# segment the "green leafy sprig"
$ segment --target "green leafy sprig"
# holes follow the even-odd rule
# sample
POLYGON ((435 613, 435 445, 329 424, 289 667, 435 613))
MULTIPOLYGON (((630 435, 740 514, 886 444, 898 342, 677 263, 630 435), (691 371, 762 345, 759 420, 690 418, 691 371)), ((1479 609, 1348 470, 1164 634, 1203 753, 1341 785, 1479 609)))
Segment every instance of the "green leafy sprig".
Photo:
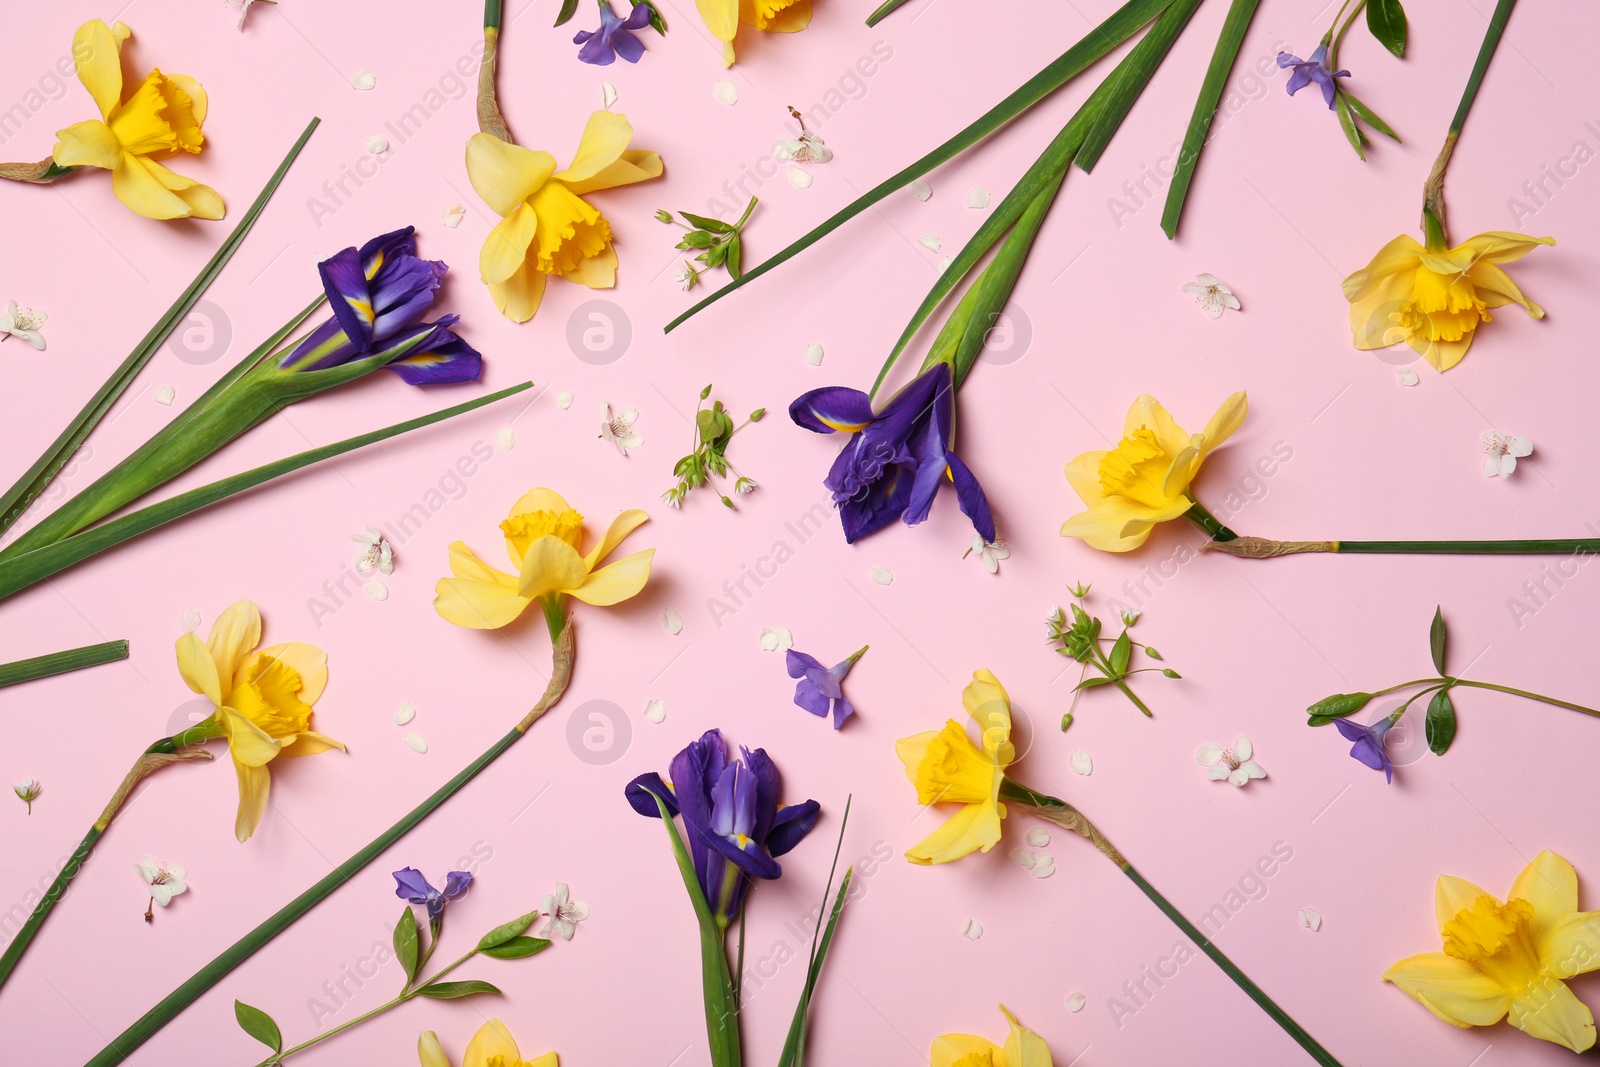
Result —
POLYGON ((1139 617, 1139 611, 1122 612, 1123 629, 1115 638, 1105 637, 1102 621, 1088 613, 1086 599, 1092 586, 1080 584, 1068 588, 1076 600, 1070 607, 1070 624, 1066 613, 1058 605, 1047 618, 1047 641, 1058 646, 1057 652, 1082 664, 1079 681, 1074 687, 1073 703, 1062 717, 1061 728, 1064 732, 1073 722, 1073 710, 1081 693, 1087 689, 1114 684, 1146 717, 1153 714, 1149 708, 1132 690, 1126 680, 1136 673, 1159 672, 1168 678, 1177 679, 1182 676, 1172 668, 1148 666, 1136 668, 1131 667, 1133 652, 1138 649, 1146 659, 1162 662, 1163 658, 1157 650, 1132 639, 1128 633, 1139 617), (1091 668, 1098 673, 1089 675, 1091 668), (1108 640, 1109 650, 1103 647, 1108 640))
MULTIPOLYGON (((668 29, 667 24, 658 7, 649 0, 630 0, 630 7, 645 6, 650 12, 649 24, 659 34, 664 36, 668 29)), ((578 0, 563 0, 554 27, 560 27, 570 20, 576 13, 578 5, 578 0)))
MULTIPOLYGON (((1354 0, 1345 0, 1321 43, 1328 48, 1328 68, 1338 71, 1338 56, 1341 44, 1360 13, 1365 9, 1367 25, 1374 38, 1396 57, 1404 58, 1407 41, 1407 20, 1400 0, 1354 0)), ((1359 157, 1365 161, 1365 148, 1370 142, 1361 127, 1362 123, 1400 143, 1401 139, 1374 111, 1336 80, 1335 110, 1342 130, 1359 157)))
MULTIPOLYGON (((758 198, 752 197, 738 221, 730 223, 680 210, 681 222, 670 212, 663 209, 657 211, 655 217, 664 224, 681 226, 686 232, 675 247, 679 249, 697 249, 701 252, 693 259, 705 264, 706 269, 724 267, 733 280, 743 277, 741 232, 758 203, 758 198)), ((687 273, 682 280, 686 292, 699 282, 700 271, 686 263, 687 273)))
POLYGON ((731 474, 735 479, 733 489, 734 495, 746 495, 758 487, 755 481, 739 472, 726 457, 727 447, 736 433, 765 416, 765 408, 759 408, 751 413, 745 423, 736 425, 722 402, 716 399, 709 408, 704 406, 713 387, 709 384, 700 392, 695 415, 692 451, 675 464, 674 473, 678 480, 677 484, 662 494, 662 499, 677 509, 692 490, 711 486, 728 509, 737 509, 732 496, 713 485, 712 477, 725 479, 731 474))
POLYGON ((525 935, 525 931, 542 915, 537 909, 489 931, 469 952, 425 978, 420 977, 438 944, 442 929, 442 916, 429 925, 429 935, 425 935, 408 904, 393 931, 393 953, 403 968, 404 980, 400 993, 389 1001, 338 1026, 285 1049, 280 1027, 268 1013, 235 999, 234 1005, 236 1021, 247 1034, 266 1045, 272 1051, 257 1067, 271 1067, 298 1053, 418 997, 449 1001, 480 994, 500 995, 502 991, 491 983, 476 979, 444 981, 445 977, 478 955, 504 960, 522 959, 538 954, 550 946, 550 940, 525 935))
POLYGON ((1430 656, 1438 676, 1409 681, 1375 691, 1335 694, 1313 704, 1307 709, 1308 726, 1323 726, 1362 710, 1375 698, 1410 689, 1417 689, 1387 718, 1391 726, 1398 723, 1414 703, 1427 696, 1424 727, 1427 744, 1435 755, 1444 755, 1457 733, 1457 717, 1450 691, 1459 687, 1496 691, 1599 717, 1599 710, 1517 688, 1449 675, 1446 668, 1448 635, 1441 608, 1437 608, 1429 629, 1430 656))

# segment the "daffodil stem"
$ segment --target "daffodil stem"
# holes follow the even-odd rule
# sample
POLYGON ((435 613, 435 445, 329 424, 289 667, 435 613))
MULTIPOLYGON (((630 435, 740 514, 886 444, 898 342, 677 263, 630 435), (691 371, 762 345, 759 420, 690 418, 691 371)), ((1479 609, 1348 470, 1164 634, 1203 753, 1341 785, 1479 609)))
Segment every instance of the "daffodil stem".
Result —
POLYGON ((1198 501, 1194 501, 1184 516, 1216 542, 1228 542, 1237 539, 1238 535, 1219 521, 1198 501))
POLYGON ((1485 540, 1395 541, 1279 541, 1263 538, 1237 535, 1228 541, 1218 539, 1203 546, 1204 550, 1219 551, 1242 558, 1263 559, 1303 553, 1458 555, 1569 555, 1600 552, 1600 538, 1485 540))
POLYGON ((575 655, 574 627, 564 619, 554 644, 552 673, 544 694, 523 719, 463 770, 358 852, 218 955, 115 1038, 85 1066, 106 1067, 122 1063, 144 1043, 203 994, 399 841, 411 830, 520 740, 532 723, 558 702, 567 687, 575 655))
POLYGON ((1449 247, 1444 204, 1444 183, 1446 171, 1458 139, 1479 91, 1485 74, 1503 36, 1516 0, 1499 0, 1490 22, 1456 112, 1452 118, 1443 146, 1431 169, 1424 188, 1423 224, 1427 245, 1430 249, 1439 250, 1449 247))
POLYGON ((1008 778, 1003 780, 1000 792, 1001 797, 1014 801, 1037 817, 1085 837, 1118 866, 1158 908, 1318 1063, 1326 1067, 1340 1067, 1339 1062, 1289 1016, 1135 869, 1084 814, 1071 804, 1049 795, 1040 793, 1008 778))
POLYGON ((128 658, 130 644, 125 640, 117 640, 58 652, 0 665, 0 688, 128 658))

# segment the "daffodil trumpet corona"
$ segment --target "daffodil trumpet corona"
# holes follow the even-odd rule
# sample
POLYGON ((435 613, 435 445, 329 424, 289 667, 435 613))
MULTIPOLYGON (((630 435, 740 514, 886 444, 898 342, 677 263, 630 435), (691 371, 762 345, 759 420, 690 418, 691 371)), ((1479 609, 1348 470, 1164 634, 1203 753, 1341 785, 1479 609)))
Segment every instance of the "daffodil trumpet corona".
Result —
POLYGON ((906 737, 896 742, 896 752, 922 805, 956 805, 955 812, 921 842, 906 851, 907 860, 919 866, 952 862, 974 852, 987 852, 1001 841, 1004 818, 1018 810, 1079 834, 1114 864, 1204 953, 1320 1065, 1338 1067, 1338 1061, 1249 978, 1135 869, 1093 822, 1072 804, 1029 788, 1007 773, 1017 759, 1012 733, 1011 703, 1004 687, 990 671, 978 669, 962 694, 963 705, 979 737, 974 743, 961 721, 949 719, 942 729, 906 737))
MULTIPOLYGON (((543 589, 540 611, 552 640, 552 670, 543 695, 508 732, 462 770, 377 837, 229 947, 166 996, 104 1047, 85 1067, 110 1067, 123 1062, 140 1046, 246 960, 389 849, 526 735, 527 731, 559 701, 568 687, 575 660, 575 625, 570 613, 584 579, 573 581, 572 558, 552 544, 537 544, 541 538, 557 538, 576 556, 570 538, 582 542, 582 517, 562 502, 561 514, 549 518, 564 521, 560 531, 553 525, 534 534, 529 528, 542 520, 535 516, 516 529, 529 538, 524 560, 531 554, 536 562, 519 567, 518 588, 524 578, 543 589), (549 570, 541 570, 536 561, 549 561, 549 570)), ((606 549, 595 555, 595 565, 627 534, 614 523, 597 547, 606 549)), ((550 489, 526 493, 522 499, 552 505, 561 498, 550 489)), ((648 554, 642 567, 611 574, 606 581, 629 574, 648 579, 648 554)), ((630 597, 613 584, 611 591, 618 595, 603 602, 613 604, 630 597)), ((630 532, 644 520, 639 519, 627 527, 630 532)), ((452 568, 459 560, 452 550, 452 568)), ((623 565, 621 560, 602 569, 623 565)), ((450 621, 446 608, 440 614, 450 621)))

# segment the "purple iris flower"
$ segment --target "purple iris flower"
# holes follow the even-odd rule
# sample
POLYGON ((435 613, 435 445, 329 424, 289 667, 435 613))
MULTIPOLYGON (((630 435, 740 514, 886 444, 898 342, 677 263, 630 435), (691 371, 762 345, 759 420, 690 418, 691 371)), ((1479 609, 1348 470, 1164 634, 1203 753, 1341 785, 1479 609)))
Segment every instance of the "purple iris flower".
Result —
POLYGON ((637 777, 625 788, 625 796, 636 811, 643 815, 660 818, 660 810, 653 798, 659 798, 670 816, 682 815, 687 846, 705 900, 723 925, 737 918, 751 878, 775 879, 782 874, 776 857, 786 854, 816 825, 821 809, 813 799, 797 805, 780 805, 781 781, 778 770, 763 749, 741 748, 742 758, 729 761, 725 742, 719 730, 711 729, 675 756, 669 765, 670 786, 654 771, 637 777))
POLYGON ((477 380, 482 370, 482 356, 453 332, 460 317, 449 314, 432 323, 419 321, 431 305, 448 268, 445 263, 417 257, 413 226, 371 239, 359 249, 346 248, 318 265, 333 317, 315 328, 280 361, 280 367, 302 373, 341 366, 376 356, 387 356, 385 366, 411 385, 437 384, 477 380))
POLYGON ((1344 719, 1336 719, 1334 724, 1345 739, 1353 742, 1350 755, 1365 766, 1385 773, 1387 782, 1392 784, 1393 765, 1387 754, 1384 744, 1385 737, 1394 724, 1386 717, 1369 726, 1344 719))
POLYGON ((622 19, 614 13, 609 0, 599 0, 600 26, 596 31, 579 31, 572 41, 583 46, 577 55, 581 61, 593 65, 611 65, 618 55, 630 63, 637 63, 645 51, 644 45, 633 32, 650 24, 651 9, 648 3, 634 3, 627 17, 622 19))
POLYGON ((972 472, 950 448, 953 437, 953 388, 949 364, 941 362, 923 373, 888 401, 881 412, 875 413, 867 393, 843 387, 827 387, 806 392, 789 406, 794 423, 817 433, 843 432, 851 435, 823 482, 838 508, 847 542, 854 542, 900 519, 913 526, 927 519, 939 487, 946 481, 953 482, 960 507, 986 542, 996 540, 995 524, 983 491, 972 472))
POLYGON ((408 867, 392 873, 397 883, 396 895, 414 905, 425 905, 430 924, 437 924, 441 918, 447 903, 466 892, 472 880, 472 874, 461 871, 452 871, 447 874, 443 890, 435 889, 421 873, 414 868, 408 867))
POLYGON ((856 710, 842 691, 842 683, 859 658, 868 650, 866 645, 850 656, 830 669, 808 654, 791 649, 787 651, 786 662, 789 676, 798 680, 793 701, 796 705, 819 717, 832 713, 834 730, 838 730, 856 710))
POLYGON ((1285 52, 1279 52, 1276 61, 1280 69, 1293 67, 1294 71, 1286 86, 1288 94, 1292 96, 1301 89, 1314 82, 1320 86, 1323 97, 1329 109, 1334 109, 1336 93, 1335 78, 1348 78, 1350 74, 1349 70, 1331 71, 1328 65, 1328 45, 1325 41, 1317 47, 1308 59, 1304 60, 1285 52))

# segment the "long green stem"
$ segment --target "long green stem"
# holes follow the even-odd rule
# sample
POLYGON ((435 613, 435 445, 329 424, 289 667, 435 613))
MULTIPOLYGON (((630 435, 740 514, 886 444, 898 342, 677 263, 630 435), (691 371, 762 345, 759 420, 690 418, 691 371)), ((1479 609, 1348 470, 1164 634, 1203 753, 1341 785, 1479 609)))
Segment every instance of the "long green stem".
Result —
POLYGON ((1450 679, 1450 684, 1458 686, 1463 686, 1495 691, 1517 696, 1590 715, 1600 717, 1600 710, 1516 688, 1497 684, 1459 679, 1450 679))
POLYGON ((520 740, 533 723, 561 698, 569 682, 575 653, 573 623, 565 620, 561 626, 551 625, 554 644, 552 675, 543 696, 516 726, 458 774, 358 852, 213 959, 110 1042, 85 1067, 111 1067, 122 1062, 188 1006, 383 853, 520 740))
POLYGON ((128 658, 129 653, 128 640, 115 640, 53 653, 0 665, 0 688, 128 658))
POLYGON ((1570 555, 1600 552, 1600 538, 1481 540, 1395 541, 1280 541, 1257 537, 1239 536, 1227 541, 1213 541, 1202 546, 1205 550, 1222 552, 1242 558, 1267 558, 1304 553, 1460 555, 1570 555))
POLYGON ((1449 247, 1444 200, 1445 175, 1455 147, 1480 88, 1488 67, 1503 36, 1517 0, 1499 0, 1478 54, 1442 147, 1432 167, 1424 188, 1423 225, 1429 249, 1437 249, 1449 247))

